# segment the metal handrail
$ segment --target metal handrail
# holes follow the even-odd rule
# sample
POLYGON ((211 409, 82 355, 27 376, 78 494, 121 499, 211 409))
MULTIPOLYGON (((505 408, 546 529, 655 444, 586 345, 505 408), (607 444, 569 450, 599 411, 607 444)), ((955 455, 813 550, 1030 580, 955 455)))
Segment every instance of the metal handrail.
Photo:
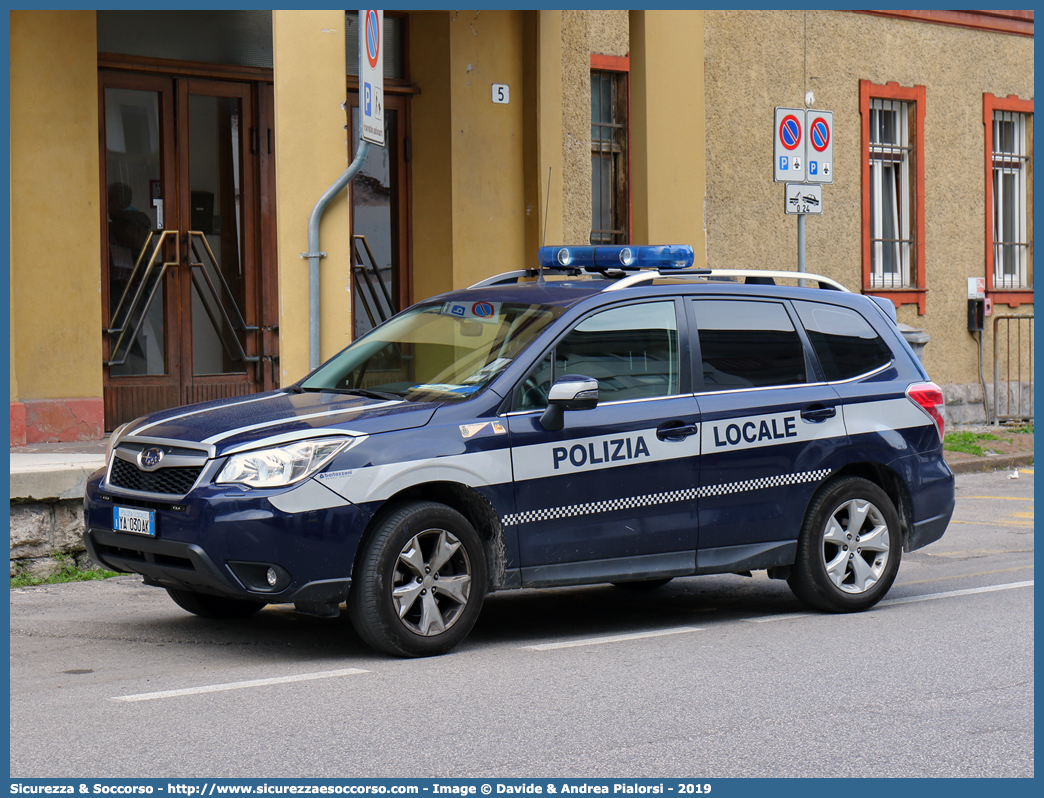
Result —
POLYGON ((997 427, 1001 420, 1030 420, 1034 418, 1032 400, 1026 412, 1023 412, 1022 367, 1022 320, 1029 320, 1029 329, 1027 337, 1028 353, 1029 382, 1032 390, 1033 382, 1033 334, 1034 314, 1013 314, 993 316, 993 343, 994 347, 993 358, 994 367, 993 396, 994 401, 993 424, 997 427), (1007 387, 1004 392, 1006 400, 1005 406, 1008 413, 1000 414, 1000 365, 998 324, 1005 320, 1007 329, 1006 345, 1006 367, 1007 387), (1016 350, 1017 372, 1016 388, 1017 394, 1017 412, 1012 414, 1011 379, 1011 324, 1013 320, 1017 326, 1017 336, 1016 350))
MULTIPOLYGON (((126 336, 128 325, 139 305, 145 288, 159 255, 162 251, 165 239, 169 236, 173 238, 175 243, 175 260, 163 262, 142 309, 130 339, 132 343, 137 337, 169 266, 177 266, 180 261, 180 240, 176 230, 165 230, 161 233, 133 297, 123 322, 120 326, 116 326, 116 316, 122 307, 149 243, 154 233, 150 231, 113 316, 110 320, 111 327, 105 328, 104 332, 110 335, 119 333, 119 337, 110 351, 117 354, 126 336)), ((123 365, 131 352, 129 344, 122 358, 105 361, 106 366, 123 365)))
POLYGON ((395 305, 381 275, 374 256, 365 236, 360 234, 352 235, 352 273, 361 278, 366 288, 366 293, 360 292, 363 300, 362 304, 372 328, 388 320, 395 312, 395 305), (380 292, 388 309, 386 314, 377 291, 373 283, 374 279, 380 288, 380 292), (358 247, 361 242, 369 261, 369 266, 364 262, 358 247), (371 280, 370 270, 373 274, 371 280), (373 312, 376 311, 376 319, 373 312))
POLYGON ((203 290, 196 274, 201 273, 215 300, 223 321, 231 329, 246 332, 258 332, 260 327, 247 325, 244 318, 220 269, 214 268, 232 308, 238 320, 238 324, 231 319, 224 306, 208 271, 193 244, 193 236, 198 237, 202 242, 212 263, 217 266, 218 262, 211 249, 204 233, 200 231, 187 231, 189 253, 197 255, 198 261, 189 260, 189 265, 192 269, 192 281, 200 295, 203 307, 215 329, 226 353, 233 361, 260 362, 260 356, 248 356, 237 335, 232 336, 238 356, 231 351, 222 332, 225 328, 214 315, 213 311, 203 297, 203 290))

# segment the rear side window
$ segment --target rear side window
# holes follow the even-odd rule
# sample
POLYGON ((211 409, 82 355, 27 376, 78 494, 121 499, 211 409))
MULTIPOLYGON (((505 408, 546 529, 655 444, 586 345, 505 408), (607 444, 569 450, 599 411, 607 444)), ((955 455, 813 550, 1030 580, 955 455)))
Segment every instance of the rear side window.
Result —
POLYGON ((794 301, 796 309, 828 381, 846 380, 864 374, 890 362, 892 355, 889 348, 866 319, 853 309, 802 301, 794 301))
POLYGON ((803 345, 784 305, 774 302, 706 299, 693 301, 702 360, 704 390, 721 390, 807 383, 803 345))

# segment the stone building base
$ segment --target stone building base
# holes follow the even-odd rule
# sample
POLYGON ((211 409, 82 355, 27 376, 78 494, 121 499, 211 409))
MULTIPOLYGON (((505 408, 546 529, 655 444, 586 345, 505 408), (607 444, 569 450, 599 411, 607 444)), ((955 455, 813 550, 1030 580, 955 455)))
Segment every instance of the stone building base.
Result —
POLYGON ((998 410, 1002 416, 1019 414, 1020 400, 1023 418, 1029 421, 1033 421, 1033 382, 1018 382, 1000 383, 1000 404, 999 409, 994 400, 994 387, 992 382, 986 382, 986 393, 990 416, 988 420, 983 403, 983 388, 980 383, 962 384, 950 384, 941 386, 945 397, 947 425, 955 426, 964 425, 985 425, 991 423, 998 410))

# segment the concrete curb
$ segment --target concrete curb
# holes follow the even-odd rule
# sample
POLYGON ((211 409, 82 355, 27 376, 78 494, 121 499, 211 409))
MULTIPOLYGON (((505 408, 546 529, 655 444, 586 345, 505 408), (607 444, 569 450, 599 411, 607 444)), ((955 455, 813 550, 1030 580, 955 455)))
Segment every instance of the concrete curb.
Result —
POLYGON ((952 462, 946 461, 952 471, 956 474, 978 473, 999 470, 1009 470, 1017 467, 1033 465, 1034 459, 1034 453, 1026 453, 1017 455, 999 455, 952 462))

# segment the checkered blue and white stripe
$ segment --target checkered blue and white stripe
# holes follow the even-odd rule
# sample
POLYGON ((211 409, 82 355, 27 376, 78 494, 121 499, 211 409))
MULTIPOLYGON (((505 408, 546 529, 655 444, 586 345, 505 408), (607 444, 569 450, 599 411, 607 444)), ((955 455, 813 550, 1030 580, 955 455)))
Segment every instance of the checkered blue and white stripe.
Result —
POLYGON ((769 488, 820 481, 830 474, 833 469, 820 470, 775 476, 666 492, 614 499, 602 501, 525 511, 505 516, 501 520, 503 525, 524 524, 571 517, 597 514, 619 510, 658 505, 704 497, 717 496, 769 488))

